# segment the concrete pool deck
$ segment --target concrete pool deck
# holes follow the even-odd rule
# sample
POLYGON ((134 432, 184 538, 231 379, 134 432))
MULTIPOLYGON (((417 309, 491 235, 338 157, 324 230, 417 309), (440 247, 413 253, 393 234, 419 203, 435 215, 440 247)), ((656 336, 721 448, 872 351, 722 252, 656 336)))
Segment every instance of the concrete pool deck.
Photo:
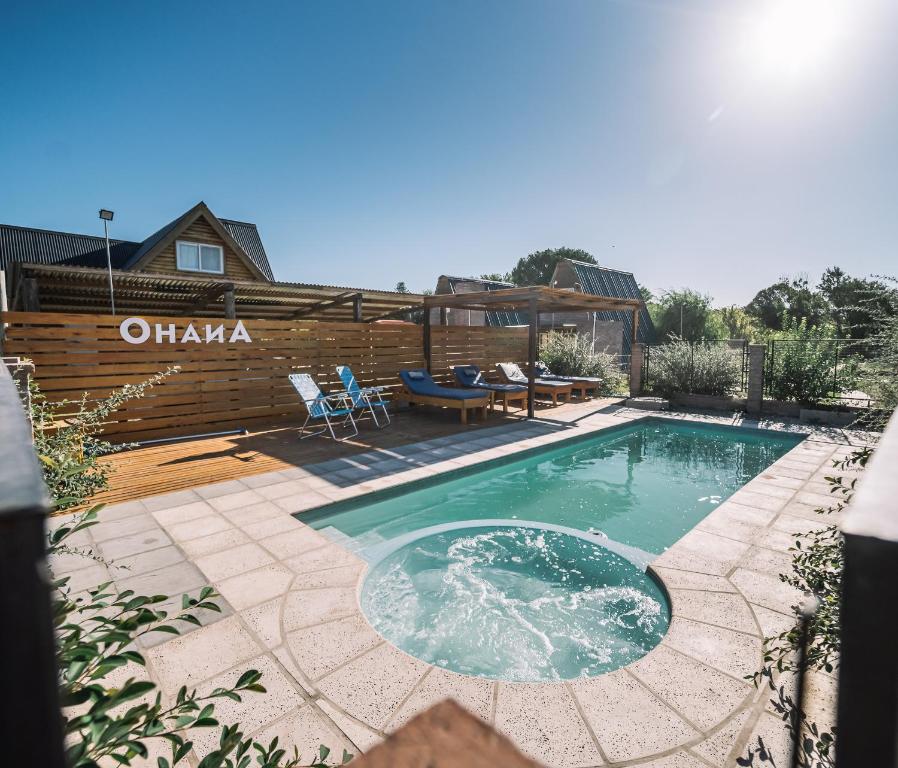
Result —
MULTIPOLYGON (((216 705, 220 722, 238 721, 263 741, 276 735, 310 757, 319 743, 355 753, 366 750, 415 714, 449 695, 507 735, 525 752, 547 765, 563 767, 608 765, 685 768, 732 765, 759 736, 780 762, 787 758, 787 733, 769 701, 773 692, 744 680, 762 665, 762 638, 789 628, 797 593, 777 576, 788 571, 793 534, 826 525, 815 508, 833 503, 825 479, 836 460, 864 442, 863 434, 743 421, 738 423, 813 433, 727 500, 651 564, 670 594, 674 619, 664 640, 643 658, 619 671, 563 683, 503 683, 456 674, 410 657, 380 637, 361 614, 356 594, 366 566, 360 558, 292 517, 308 509, 652 416, 733 424, 731 417, 673 413, 662 415, 587 403, 568 407, 555 418, 517 423, 265 474, 107 507, 100 514, 99 524, 79 534, 75 544, 92 546, 109 564, 64 555, 51 565, 56 573, 70 575, 73 592, 113 579, 118 587, 177 596, 211 583, 221 594, 222 613, 202 617, 207 624, 176 638, 161 634, 145 647, 149 673, 168 697, 184 684, 206 690, 235 679, 246 668, 260 669, 268 693, 216 705)), ((811 675, 811 716, 821 725, 829 725, 835 713, 835 679, 825 674, 811 675)), ((194 750, 201 757, 215 742, 217 730, 201 731, 194 750)))

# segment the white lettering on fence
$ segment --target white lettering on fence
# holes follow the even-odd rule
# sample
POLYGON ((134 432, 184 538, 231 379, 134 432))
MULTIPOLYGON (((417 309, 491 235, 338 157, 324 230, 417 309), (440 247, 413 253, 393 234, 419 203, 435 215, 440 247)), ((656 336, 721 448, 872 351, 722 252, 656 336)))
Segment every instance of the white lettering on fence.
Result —
MULTIPOLYGON (((175 323, 164 324, 158 323, 154 324, 153 330, 147 321, 138 317, 130 317, 122 321, 119 327, 121 338, 129 344, 142 344, 146 342, 154 335, 156 343, 178 343, 185 344, 189 342, 196 343, 225 343, 225 326, 221 324, 217 326, 205 325, 205 338, 202 338, 192 323, 188 324, 179 341, 175 323)), ((242 322, 238 320, 228 339, 229 345, 239 342, 252 343, 250 335, 242 322)))

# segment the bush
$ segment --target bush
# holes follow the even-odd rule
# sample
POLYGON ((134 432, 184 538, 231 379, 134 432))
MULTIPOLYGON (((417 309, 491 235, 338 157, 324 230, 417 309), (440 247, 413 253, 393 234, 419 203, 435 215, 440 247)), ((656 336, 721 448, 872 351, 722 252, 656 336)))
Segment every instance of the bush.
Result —
POLYGON ((667 397, 676 393, 688 393, 723 396, 737 392, 742 384, 741 353, 724 344, 691 343, 672 335, 670 342, 664 345, 650 347, 648 362, 648 387, 667 397))
POLYGON ((598 377, 603 380, 598 394, 609 395, 627 393, 627 380, 620 368, 617 358, 607 353, 598 353, 594 351, 592 337, 588 334, 564 333, 550 330, 543 338, 540 351, 540 358, 555 374, 563 376, 581 376, 598 377))
POLYGON ((830 338, 831 330, 809 326, 805 320, 797 321, 784 315, 782 332, 773 339, 773 351, 768 363, 766 374, 769 394, 773 399, 785 401, 796 401, 802 404, 814 405, 838 395, 842 392, 853 390, 858 385, 858 366, 856 361, 850 358, 839 358, 838 342, 830 338))

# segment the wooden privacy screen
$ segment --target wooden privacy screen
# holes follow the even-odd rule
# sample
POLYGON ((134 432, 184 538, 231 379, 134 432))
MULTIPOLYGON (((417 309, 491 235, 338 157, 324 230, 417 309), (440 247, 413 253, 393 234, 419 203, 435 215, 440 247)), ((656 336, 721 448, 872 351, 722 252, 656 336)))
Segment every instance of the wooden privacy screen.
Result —
MULTIPOLYGON (((399 387, 398 370, 424 366, 422 327, 404 324, 329 323, 310 321, 240 320, 250 341, 230 338, 238 321, 183 317, 142 317, 150 336, 139 345, 125 342, 119 328, 124 317, 52 313, 0 313, 0 322, 7 323, 2 354, 30 358, 35 363, 35 378, 48 400, 78 399, 86 392, 89 400, 99 399, 127 383, 136 384, 172 365, 181 369, 149 392, 144 398, 130 401, 112 415, 103 432, 108 439, 119 442, 158 438, 294 421, 305 417, 305 412, 286 376, 295 372, 310 372, 324 391, 342 389, 334 367, 350 365, 361 385, 386 386, 388 396, 399 387), (182 340, 190 325, 197 336, 182 340), (163 334, 157 342, 157 323, 163 334), (220 324, 223 342, 216 334, 220 324)), ((522 360, 526 355, 527 337, 524 329, 441 327, 432 329, 433 373, 444 379, 451 364, 472 362, 492 371, 496 362, 507 359, 522 360)), ((140 324, 130 326, 132 337, 141 336, 140 324)))

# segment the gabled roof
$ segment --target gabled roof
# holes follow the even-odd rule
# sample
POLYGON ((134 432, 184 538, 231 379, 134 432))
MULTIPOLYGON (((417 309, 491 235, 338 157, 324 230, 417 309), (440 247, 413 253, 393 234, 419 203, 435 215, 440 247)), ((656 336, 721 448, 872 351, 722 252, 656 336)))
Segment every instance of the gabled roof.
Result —
MULTIPOLYGON (((469 278, 444 275, 439 278, 440 281, 446 280, 453 294, 457 293, 456 288, 459 283, 466 283, 477 285, 480 291, 488 291, 501 290, 515 287, 514 283, 477 278, 469 278)), ((492 310, 484 313, 487 326, 500 327, 517 326, 529 324, 529 317, 526 312, 510 311, 500 311, 492 310)))
MULTIPOLYGON (((12 263, 57 264, 91 267, 106 267, 105 241, 103 237, 0 224, 0 269, 7 269, 12 263)), ((110 252, 113 269, 132 269, 134 264, 169 234, 193 221, 189 214, 208 212, 208 221, 217 221, 224 232, 223 239, 234 247, 235 252, 242 253, 251 264, 251 269, 267 280, 273 280, 273 274, 256 226, 250 223, 216 218, 203 202, 141 242, 110 240, 110 252)))
MULTIPOLYGON (((583 293, 626 299, 643 299, 639 287, 632 273, 570 259, 565 259, 572 269, 583 293)), ((632 315, 627 312, 609 312, 596 312, 598 320, 621 320, 624 325, 624 354, 629 354, 632 331, 632 315)), ((637 332, 637 341, 641 343, 653 343, 655 338, 655 330, 647 308, 642 306, 637 332)), ((554 285, 558 269, 563 263, 559 261, 550 284, 554 285)))

